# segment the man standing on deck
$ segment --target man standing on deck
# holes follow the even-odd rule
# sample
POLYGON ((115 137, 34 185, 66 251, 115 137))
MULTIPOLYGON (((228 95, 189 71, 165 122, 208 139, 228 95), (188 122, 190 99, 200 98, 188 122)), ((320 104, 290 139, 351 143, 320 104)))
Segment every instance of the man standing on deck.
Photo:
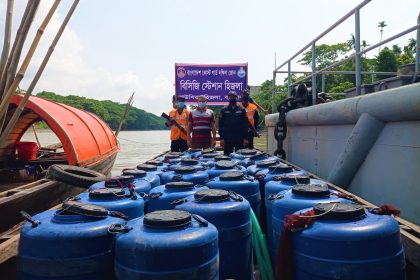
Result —
POLYGON ((214 112, 207 108, 207 100, 205 96, 202 95, 197 98, 197 106, 195 110, 191 111, 189 117, 187 135, 188 136, 187 141, 189 147, 195 149, 199 148, 204 149, 215 146, 216 142, 216 129, 214 112))
POLYGON ((259 136, 256 131, 259 120, 258 110, 257 106, 250 102, 250 95, 248 90, 244 90, 242 94, 242 105, 245 109, 248 120, 248 128, 249 126, 247 138, 248 140, 248 148, 253 150, 254 146, 254 137, 258 137, 259 136))
POLYGON ((248 120, 245 109, 242 107, 237 105, 237 93, 232 91, 228 93, 229 105, 223 108, 220 113, 219 120, 219 127, 220 143, 224 148, 224 154, 228 155, 235 150, 242 149, 248 144, 247 136, 248 138, 248 120))
POLYGON ((171 142, 171 152, 182 152, 188 150, 187 139, 187 134, 186 132, 188 123, 188 119, 190 112, 186 108, 185 102, 185 98, 179 95, 176 99, 177 102, 173 104, 174 109, 169 112, 169 117, 172 119, 164 124, 171 127, 171 132, 170 136, 171 142), (175 122, 179 124, 183 129, 178 128, 175 122))

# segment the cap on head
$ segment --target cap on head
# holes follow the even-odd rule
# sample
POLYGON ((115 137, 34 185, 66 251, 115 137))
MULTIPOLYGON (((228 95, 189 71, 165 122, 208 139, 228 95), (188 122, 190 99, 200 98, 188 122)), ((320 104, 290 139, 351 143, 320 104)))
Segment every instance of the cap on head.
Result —
POLYGON ((235 96, 233 97, 238 97, 237 93, 235 91, 231 91, 228 93, 228 97, 235 96))
POLYGON ((200 95, 199 97, 198 95, 197 101, 206 102, 207 100, 207 99, 204 95, 200 95))
POLYGON ((185 97, 183 96, 178 96, 176 97, 177 101, 185 101, 185 97))
POLYGON ((249 96, 250 94, 249 90, 247 89, 246 89, 242 92, 242 96, 249 96))

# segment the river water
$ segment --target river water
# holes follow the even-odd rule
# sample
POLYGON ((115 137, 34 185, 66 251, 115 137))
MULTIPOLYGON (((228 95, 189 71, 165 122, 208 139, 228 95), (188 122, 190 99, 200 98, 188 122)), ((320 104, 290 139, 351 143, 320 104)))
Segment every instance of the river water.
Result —
MULTIPOLYGON (((118 175, 123 168, 136 166, 137 164, 142 163, 169 149, 170 145, 169 133, 168 129, 163 131, 121 131, 118 136, 120 147, 120 151, 118 154, 116 161, 112 170, 112 175, 118 175)), ((45 129, 41 130, 37 130, 38 137, 42 146, 58 143, 59 141, 55 134, 50 130, 45 129)), ((264 136, 255 139, 255 146, 265 151, 265 137, 264 136)), ((32 129, 29 129, 22 139, 22 141, 35 141, 35 137, 32 129)))

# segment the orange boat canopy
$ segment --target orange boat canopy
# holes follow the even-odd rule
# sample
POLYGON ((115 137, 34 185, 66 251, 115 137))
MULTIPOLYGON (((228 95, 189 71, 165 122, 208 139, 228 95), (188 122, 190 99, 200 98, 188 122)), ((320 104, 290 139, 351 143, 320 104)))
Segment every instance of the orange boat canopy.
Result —
MULTIPOLYGON (((62 144, 68 160, 68 164, 80 166, 84 167, 108 157, 119 151, 117 140, 110 127, 96 115, 73 107, 33 96, 31 96, 25 106, 25 109, 21 115, 17 124, 10 134, 4 146, 0 148, 0 157, 10 156, 15 149, 16 144, 31 125, 42 120, 46 122, 51 129, 57 136, 62 144)), ((12 99, 9 110, 8 119, 9 119, 14 110, 23 98, 21 95, 15 95, 12 99)))

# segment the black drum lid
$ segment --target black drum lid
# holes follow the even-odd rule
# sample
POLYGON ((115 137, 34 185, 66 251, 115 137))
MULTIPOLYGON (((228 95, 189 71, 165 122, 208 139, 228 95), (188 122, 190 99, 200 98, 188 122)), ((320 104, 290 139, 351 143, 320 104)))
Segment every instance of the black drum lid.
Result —
POLYGON ((354 219, 361 218, 365 216, 366 212, 363 205, 351 203, 336 203, 324 203, 316 204, 314 207, 315 214, 320 216, 316 218, 329 219, 337 219, 341 220, 346 219, 354 219))
POLYGON ((169 228, 176 228, 189 226, 191 223, 191 219, 192 215, 188 212, 179 210, 159 210, 161 211, 156 211, 149 213, 144 216, 143 223, 145 226, 153 228, 162 228, 160 229, 169 228))
POLYGON ((276 181, 282 181, 292 183, 294 182, 298 184, 309 184, 310 182, 310 177, 307 175, 303 175, 287 174, 283 174, 285 175, 274 176, 273 180, 274 179, 276 181))
POLYGON ((237 165, 236 163, 228 160, 219 160, 221 161, 216 161, 215 166, 219 169, 227 170, 228 169, 232 169, 236 167, 237 165))
POLYGON ((262 160, 256 163, 256 166, 259 167, 268 167, 272 165, 276 165, 278 163, 274 160, 270 159, 266 160, 262 160))
POLYGON ((138 178, 145 177, 147 175, 146 171, 137 169, 125 169, 127 170, 123 170, 123 175, 131 175, 135 177, 133 178, 138 178))
POLYGON ((90 190, 89 193, 89 198, 112 198, 125 197, 125 193, 124 189, 120 188, 100 188, 98 189, 90 190))
POLYGON ((216 202, 228 200, 229 198, 229 192, 225 190, 219 189, 204 189, 206 190, 201 190, 196 192, 194 195, 194 199, 198 201, 212 202, 216 202))
POLYGON ((93 217, 99 218, 103 218, 108 216, 108 210, 105 208, 101 206, 86 203, 82 203, 77 201, 72 200, 68 200, 63 202, 61 211, 59 209, 60 214, 70 213, 78 215, 93 217))
POLYGON ((181 163, 182 165, 191 166, 199 164, 199 161, 195 159, 183 158, 182 160, 181 158, 181 163))
POLYGON ((245 155, 255 155, 258 151, 254 149, 241 149, 237 151, 238 154, 245 155))
POLYGON ((194 173, 196 170, 196 168, 192 166, 178 166, 175 168, 175 172, 178 173, 183 173, 181 174, 190 173, 194 173))
POLYGON ((268 167, 270 171, 279 171, 283 173, 288 173, 293 171, 293 167, 289 165, 282 163, 277 163, 279 164, 272 165, 268 167))
POLYGON ((292 187, 292 193, 298 195, 309 197, 327 197, 331 194, 330 193, 329 189, 326 188, 319 185, 311 184, 298 184, 292 187))
POLYGON ((137 168, 138 170, 149 171, 155 171, 157 170, 157 166, 156 165, 146 164, 139 164, 138 166, 137 164, 137 168))
POLYGON ((219 176, 221 182, 222 181, 235 181, 243 179, 244 174, 242 173, 244 172, 235 171, 231 171, 233 172, 228 172, 224 173, 219 176))
POLYGON ((180 181, 176 181, 178 182, 170 182, 165 184, 165 188, 170 189, 178 189, 180 188, 185 189, 192 188, 194 187, 194 183, 190 182, 180 181))

